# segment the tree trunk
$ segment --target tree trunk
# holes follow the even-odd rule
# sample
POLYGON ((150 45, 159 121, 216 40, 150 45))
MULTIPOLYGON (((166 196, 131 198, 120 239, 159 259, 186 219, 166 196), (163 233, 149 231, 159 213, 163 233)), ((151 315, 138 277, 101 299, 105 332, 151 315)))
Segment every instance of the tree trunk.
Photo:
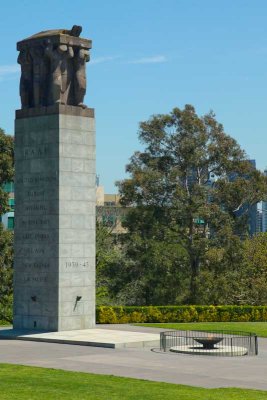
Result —
POLYGON ((197 278, 199 274, 199 257, 194 255, 193 254, 190 258, 191 273, 190 288, 190 292, 189 299, 188 299, 190 304, 196 304, 198 300, 197 291, 198 286, 197 283, 197 278))

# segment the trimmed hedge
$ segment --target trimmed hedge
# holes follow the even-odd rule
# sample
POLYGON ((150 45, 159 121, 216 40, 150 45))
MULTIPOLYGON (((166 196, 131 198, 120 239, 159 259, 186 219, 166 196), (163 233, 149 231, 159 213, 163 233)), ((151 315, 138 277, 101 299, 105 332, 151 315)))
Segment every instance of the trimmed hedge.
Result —
POLYGON ((267 306, 214 306, 209 306, 125 306, 99 306, 96 310, 96 321, 101 324, 136 323, 166 323, 179 322, 183 323, 190 322, 250 322, 262 322, 267 321, 267 306))
MULTIPOLYGON (((148 323, 197 322, 267 322, 267 306, 214 306, 209 306, 124 306, 98 306, 96 310, 96 321, 101 324, 148 323)), ((12 319, 11 310, 0 310, 0 325, 9 323, 12 319)))

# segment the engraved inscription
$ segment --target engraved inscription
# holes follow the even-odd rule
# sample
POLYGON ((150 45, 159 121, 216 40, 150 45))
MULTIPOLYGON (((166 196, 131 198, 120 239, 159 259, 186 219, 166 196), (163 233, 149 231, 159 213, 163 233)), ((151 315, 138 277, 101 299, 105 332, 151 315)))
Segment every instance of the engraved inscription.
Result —
POLYGON ((29 204, 31 205, 26 205, 25 208, 26 211, 47 211, 46 205, 44 204, 29 204))
POLYGON ((16 183, 19 184, 27 185, 32 184, 36 185, 46 183, 50 183, 57 182, 57 177, 55 176, 32 176, 30 177, 23 177, 17 178, 16 183))
POLYGON ((36 282, 47 282, 48 280, 48 278, 44 276, 45 277, 39 276, 26 276, 28 277, 23 277, 23 283, 36 282))
POLYGON ((42 248, 24 247, 20 247, 22 248, 18 248, 18 250, 17 255, 24 256, 28 256, 33 255, 31 256, 38 255, 43 255, 45 254, 45 250, 42 248))
POLYGON ((36 218, 26 219, 24 216, 24 218, 18 221, 15 222, 23 227, 27 227, 28 226, 29 228, 37 226, 44 227, 44 228, 49 226, 50 222, 51 221, 47 218, 36 218))
POLYGON ((21 265, 26 269, 48 269, 50 268, 50 264, 47 262, 25 262, 21 265))
POLYGON ((66 268, 73 267, 77 268, 79 267, 83 267, 85 268, 90 266, 88 265, 90 265, 88 261, 67 261, 65 262, 65 266, 66 268))
POLYGON ((28 147, 24 148, 23 153, 23 157, 26 159, 35 158, 39 158, 48 156, 50 152, 49 150, 50 150, 48 146, 40 146, 38 147, 28 147))
POLYGON ((45 191, 43 190, 30 190, 26 192, 28 193, 27 194, 29 198, 33 198, 33 199, 37 197, 43 197, 45 193, 45 191))
POLYGON ((26 241, 34 240, 41 241, 49 240, 50 238, 50 237, 49 233, 39 233, 41 232, 35 233, 27 233, 27 232, 20 235, 17 234, 16 237, 16 239, 26 241))

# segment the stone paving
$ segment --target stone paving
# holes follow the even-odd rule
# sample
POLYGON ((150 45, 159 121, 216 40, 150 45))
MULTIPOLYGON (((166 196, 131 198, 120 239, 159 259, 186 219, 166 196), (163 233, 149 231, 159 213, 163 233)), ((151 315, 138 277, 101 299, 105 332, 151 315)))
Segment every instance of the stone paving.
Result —
POLYGON ((73 330, 69 331, 51 332, 30 332, 22 330, 4 329, 0 329, 0 339, 16 339, 29 341, 46 342, 70 344, 78 344, 88 346, 112 348, 135 347, 151 347, 155 346, 159 347, 160 339, 159 333, 142 332, 132 331, 104 329, 94 329, 73 330))
MULTIPOLYGON (((220 387, 237 387, 267 390, 267 339, 259 339, 259 355, 252 357, 221 357, 195 356, 171 353, 161 353, 158 348, 120 348, 116 349, 82 346, 78 345, 12 340, 0 340, 0 362, 61 369, 74 371, 130 377, 143 379, 211 388, 220 387)), ((119 330, 138 332, 157 333, 160 331, 154 328, 132 327, 128 325, 110 326, 97 326, 97 328, 114 331, 119 330)))

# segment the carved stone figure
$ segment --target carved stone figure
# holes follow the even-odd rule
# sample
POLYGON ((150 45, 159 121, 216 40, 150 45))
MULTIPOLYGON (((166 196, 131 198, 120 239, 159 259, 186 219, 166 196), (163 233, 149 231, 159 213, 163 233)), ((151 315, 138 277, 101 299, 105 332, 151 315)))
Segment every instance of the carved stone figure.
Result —
POLYGON ((38 46, 32 47, 31 46, 30 51, 33 67, 32 65, 33 73, 32 79, 33 85, 33 103, 34 107, 39 107, 46 104, 45 103, 46 94, 47 90, 46 79, 48 67, 45 61, 44 54, 44 48, 43 44, 38 46))
POLYGON ((53 49, 53 45, 49 42, 45 50, 45 54, 50 60, 50 66, 51 80, 50 84, 52 99, 53 103, 67 104, 70 87, 71 80, 72 76, 72 72, 68 62, 70 58, 73 58, 74 54, 72 46, 60 45, 53 49))
POLYGON ((74 94, 75 104, 78 106, 82 107, 86 107, 83 103, 84 98, 86 91, 86 62, 90 61, 89 51, 84 49, 79 49, 74 60, 75 81, 74 82, 74 94))
POLYGON ((83 102, 86 91, 86 62, 90 60, 89 53, 91 46, 91 41, 86 39, 78 38, 83 28, 74 24, 71 30, 61 29, 41 32, 30 37, 18 43, 17 47, 20 52, 18 62, 21 66, 21 75, 20 92, 22 108, 40 107, 58 104, 86 107, 83 102))
POLYGON ((33 94, 32 71, 32 60, 29 51, 27 47, 24 48, 24 49, 20 51, 18 58, 18 62, 21 66, 20 90, 20 93, 22 108, 27 108, 31 107, 31 101, 33 94))

